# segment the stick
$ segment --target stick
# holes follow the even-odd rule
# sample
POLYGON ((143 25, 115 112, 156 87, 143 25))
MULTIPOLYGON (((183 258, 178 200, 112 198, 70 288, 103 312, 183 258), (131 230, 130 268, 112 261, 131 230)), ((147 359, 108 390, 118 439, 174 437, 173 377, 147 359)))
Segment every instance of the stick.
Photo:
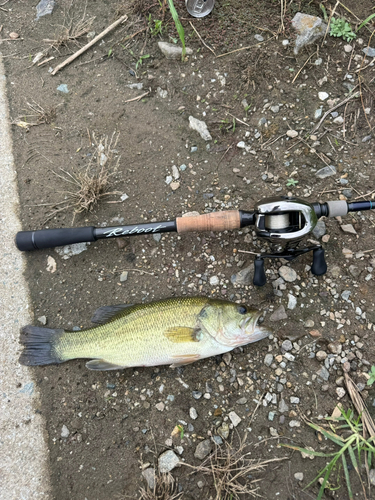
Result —
POLYGON ((191 25, 195 32, 198 36, 201 41, 205 47, 209 49, 214 55, 216 58, 216 54, 213 49, 210 48, 204 41, 201 37, 200 35, 194 26, 191 21, 189 21, 190 25, 191 25))
POLYGON ((318 52, 314 52, 314 53, 309 56, 309 57, 297 73, 293 80, 292 81, 293 84, 297 78, 298 77, 300 73, 306 65, 313 55, 314 55, 318 52))
POLYGON ((150 91, 147 92, 139 96, 125 101, 125 103, 132 102, 132 101, 136 101, 142 98, 150 93, 150 91))
POLYGON ((127 15, 123 15, 123 16, 113 23, 82 48, 72 55, 62 63, 55 68, 51 74, 54 75, 60 70, 64 67, 69 64, 95 44, 100 40, 107 34, 120 24, 128 19, 127 15))
POLYGON ((251 48, 256 47, 259 45, 266 43, 276 37, 276 35, 263 42, 258 42, 257 44, 248 46, 242 48, 236 49, 232 51, 222 54, 218 55, 217 58, 223 57, 228 55, 234 53, 244 50, 250 49, 251 48))
POLYGON ((314 128, 310 133, 310 135, 317 131, 320 127, 323 122, 328 115, 335 110, 340 107, 353 98, 355 98, 359 96, 359 92, 355 92, 357 93, 352 94, 341 102, 331 108, 325 113, 320 121, 314 128))

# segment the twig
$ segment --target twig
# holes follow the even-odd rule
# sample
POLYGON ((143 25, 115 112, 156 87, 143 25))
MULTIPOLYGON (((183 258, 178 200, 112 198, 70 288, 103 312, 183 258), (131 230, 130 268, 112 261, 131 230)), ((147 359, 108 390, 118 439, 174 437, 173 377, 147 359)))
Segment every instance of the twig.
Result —
POLYGON ((321 46, 323 46, 324 43, 329 29, 331 20, 334 14, 337 7, 340 3, 339 0, 336 3, 336 4, 330 14, 330 16, 327 23, 327 26, 321 46))
POLYGON ((229 115, 239 122, 249 127, 250 125, 243 121, 239 119, 230 113, 228 112, 225 113, 229 115))
POLYGON ((308 62, 317 52, 314 52, 314 53, 310 55, 308 59, 307 59, 303 65, 297 73, 292 81, 293 84, 301 72, 308 62))
POLYGON ((3 38, 5 39, 0 39, 0 43, 6 41, 22 41, 25 39, 23 38, 3 38))
POLYGON ((320 127, 321 125, 324 121, 327 116, 335 110, 345 104, 350 100, 359 96, 359 92, 354 93, 356 94, 352 94, 345 99, 341 102, 329 109, 323 116, 318 124, 311 130, 309 134, 311 135, 315 133, 320 127))
POLYGON ((150 91, 147 92, 137 97, 124 101, 126 103, 139 100, 150 93, 150 91))
POLYGON ((82 48, 76 52, 67 59, 53 70, 51 74, 54 75, 60 70, 64 67, 69 64, 95 44, 100 40, 107 34, 120 24, 128 19, 128 15, 124 15, 113 23, 82 48))
POLYGON ((287 134, 283 134, 281 135, 275 139, 274 140, 270 139, 265 143, 261 145, 261 149, 264 149, 266 145, 267 146, 271 145, 273 144, 283 137, 287 136, 285 135, 287 134), (270 142, 271 141, 273 142, 270 142))
POLYGON ((256 47, 260 45, 268 42, 277 36, 275 34, 274 36, 270 38, 263 42, 258 42, 257 44, 245 47, 239 48, 241 49, 236 49, 232 51, 222 54, 218 55, 217 58, 223 57, 230 54, 256 47))
POLYGON ((204 41, 194 26, 190 20, 189 22, 190 24, 201 41, 205 47, 209 49, 214 55, 216 57, 217 57, 216 54, 213 49, 210 48, 204 41))
POLYGON ((260 398, 259 397, 257 405, 252 414, 249 421, 249 426, 252 422, 254 417, 257 410, 261 404, 264 396, 265 395, 265 391, 260 398))
POLYGON ((361 67, 353 72, 357 73, 361 71, 374 64, 375 60, 375 56, 370 63, 369 63, 365 66, 363 68, 361 67))
POLYGON ((44 60, 39 63, 38 62, 38 67, 43 65, 52 60, 56 57, 52 56, 44 60))
POLYGON ((375 190, 373 190, 365 194, 359 196, 354 199, 355 200, 359 199, 360 198, 366 197, 372 195, 374 192, 375 194, 375 190))

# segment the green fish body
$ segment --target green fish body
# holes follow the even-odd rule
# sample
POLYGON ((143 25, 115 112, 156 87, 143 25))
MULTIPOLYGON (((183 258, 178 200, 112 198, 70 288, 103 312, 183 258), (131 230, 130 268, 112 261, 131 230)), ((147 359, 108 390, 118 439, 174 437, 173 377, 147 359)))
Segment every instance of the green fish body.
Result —
POLYGON ((99 326, 75 332, 30 326, 23 327, 21 334, 21 342, 25 347, 20 359, 20 364, 31 365, 40 365, 65 362, 72 359, 81 358, 92 359, 85 365, 91 370, 107 370, 141 366, 153 366, 169 364, 176 366, 190 363, 211 356, 227 352, 238 346, 257 341, 268 336, 269 332, 256 326, 260 312, 235 303, 202 297, 185 298, 171 298, 147 304, 109 306, 98 309, 91 320, 99 326))

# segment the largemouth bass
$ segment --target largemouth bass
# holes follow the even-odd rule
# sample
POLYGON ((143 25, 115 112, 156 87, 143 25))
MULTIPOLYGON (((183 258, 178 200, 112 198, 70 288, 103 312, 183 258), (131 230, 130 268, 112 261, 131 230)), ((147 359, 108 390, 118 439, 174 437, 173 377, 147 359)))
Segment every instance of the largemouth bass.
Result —
POLYGON ((91 320, 99 326, 79 331, 67 331, 33 326, 29 325, 22 329, 20 342, 25 346, 19 361, 25 365, 44 365, 63 362, 78 358, 89 358, 86 367, 92 370, 109 370, 143 366, 155 366, 169 364, 176 366, 187 364, 198 360, 230 351, 236 347, 260 340, 268 336, 270 332, 256 325, 261 312, 242 305, 222 300, 210 299, 203 297, 165 299, 147 304, 106 306, 98 309, 91 320))

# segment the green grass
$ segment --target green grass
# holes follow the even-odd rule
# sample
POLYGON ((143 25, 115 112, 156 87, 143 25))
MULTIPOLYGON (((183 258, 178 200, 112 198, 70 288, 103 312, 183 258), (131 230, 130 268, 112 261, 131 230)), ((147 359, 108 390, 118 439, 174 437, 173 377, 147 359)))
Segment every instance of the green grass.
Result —
POLYGON ((354 413, 350 408, 346 411, 340 407, 341 416, 336 418, 326 418, 331 422, 328 429, 310 422, 307 423, 315 432, 319 433, 325 438, 339 447, 337 451, 330 453, 326 453, 315 451, 300 447, 282 443, 281 446, 302 452, 306 454, 329 459, 328 463, 306 487, 307 488, 323 477, 318 495, 316 500, 321 500, 324 494, 325 489, 333 490, 337 489, 341 486, 334 486, 329 480, 335 472, 339 478, 341 467, 343 470, 346 486, 350 500, 354 500, 354 496, 349 474, 349 464, 351 464, 356 472, 364 492, 365 488, 360 473, 360 468, 367 463, 369 469, 374 466, 375 454, 374 438, 366 439, 363 434, 363 427, 361 419, 361 415, 355 418, 354 413))
POLYGON ((179 17, 174 5, 173 0, 168 0, 169 7, 180 39, 181 40, 182 48, 182 60, 185 60, 186 54, 185 38, 185 34, 184 29, 179 19, 179 17))

